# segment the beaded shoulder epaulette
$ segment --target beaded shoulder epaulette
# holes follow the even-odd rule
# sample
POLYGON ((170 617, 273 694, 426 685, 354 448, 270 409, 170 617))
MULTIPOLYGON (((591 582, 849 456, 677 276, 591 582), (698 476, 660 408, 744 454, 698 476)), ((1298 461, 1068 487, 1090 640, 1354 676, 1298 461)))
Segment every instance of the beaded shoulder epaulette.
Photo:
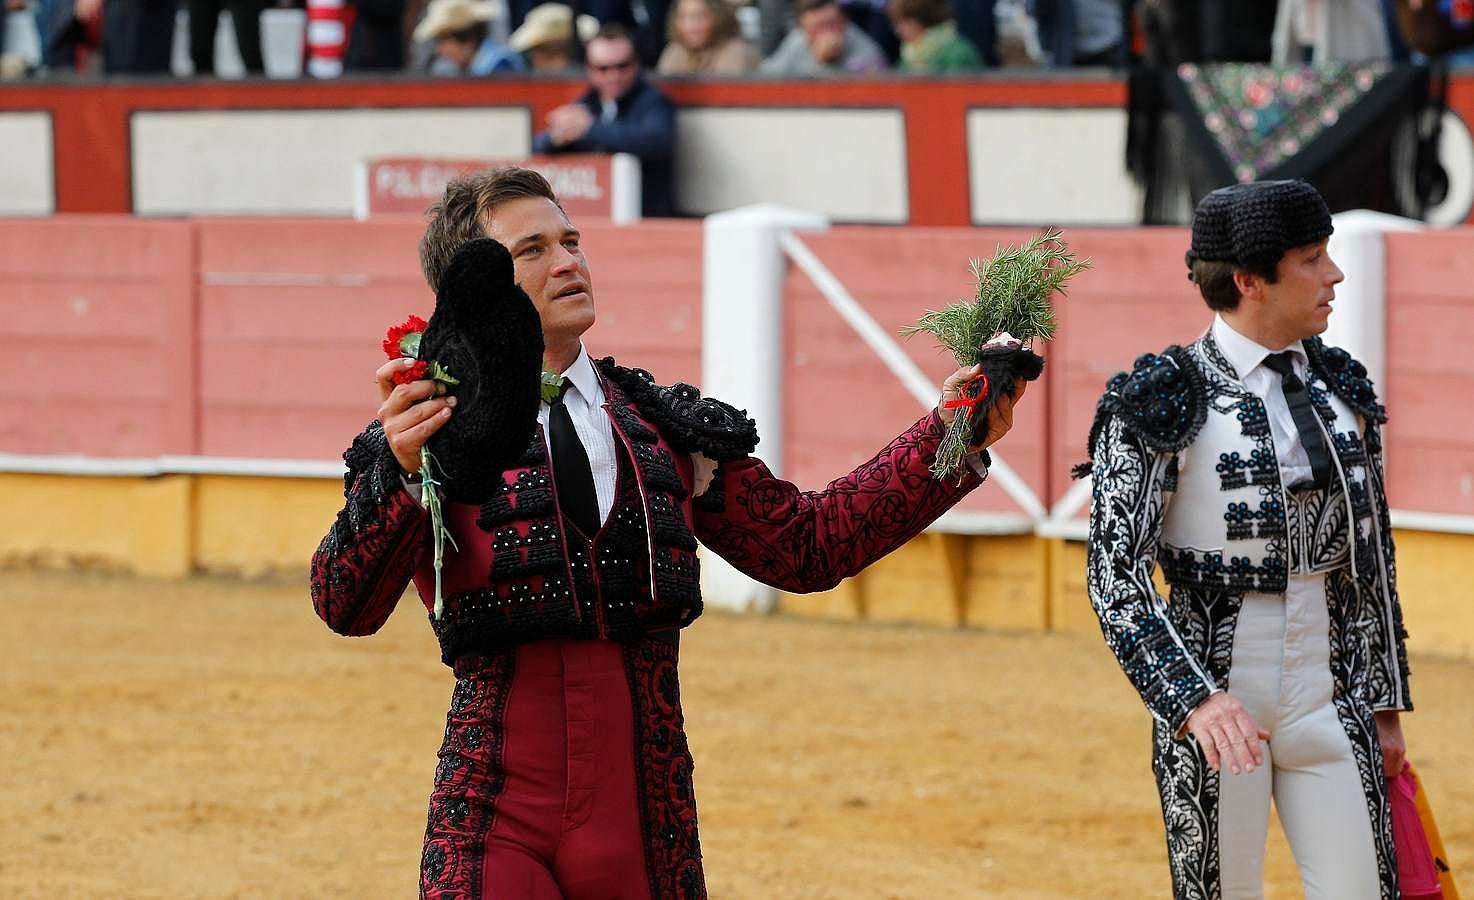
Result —
POLYGON ((1311 368, 1330 385, 1332 391, 1367 421, 1377 424, 1385 424, 1387 417, 1385 408, 1378 400, 1374 386, 1364 365, 1341 348, 1327 346, 1319 336, 1303 340, 1311 368))
POLYGON ((736 460, 749 455, 759 441, 755 422, 745 412, 716 399, 702 396, 695 387, 682 383, 665 386, 659 385, 647 370, 618 366, 611 356, 595 362, 599 371, 623 390, 642 415, 655 425, 672 447, 682 453, 701 453, 717 462, 736 460))
MULTIPOLYGON (((1099 402, 1087 443, 1087 450, 1093 458, 1096 444, 1106 423, 1115 416, 1153 452, 1173 453, 1189 445, 1205 423, 1207 408, 1207 390, 1200 371, 1185 348, 1174 344, 1160 354, 1145 354, 1137 358, 1131 371, 1118 373, 1110 378, 1099 402)), ((1072 475, 1077 478, 1090 474, 1091 464, 1087 462, 1073 468, 1072 475)))

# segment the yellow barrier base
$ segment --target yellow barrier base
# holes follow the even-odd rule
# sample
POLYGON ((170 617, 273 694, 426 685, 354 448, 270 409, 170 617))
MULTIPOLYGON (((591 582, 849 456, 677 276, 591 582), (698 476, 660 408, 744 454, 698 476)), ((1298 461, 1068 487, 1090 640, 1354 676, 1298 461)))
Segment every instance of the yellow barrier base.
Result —
MULTIPOLYGON (((247 576, 305 573, 311 556, 342 504, 341 483, 336 480, 175 474, 155 477, 103 477, 0 473, 0 494, 18 514, 0 535, 0 565, 53 568, 91 568, 157 577, 175 577, 197 572, 247 576)), ((1098 638, 1100 631, 1085 590, 1085 545, 1081 542, 1031 536, 969 536, 929 532, 832 590, 808 595, 782 594, 779 609, 798 617, 1030 631, 1056 631, 1098 638)), ((1474 536, 1399 529, 1396 535, 1400 587, 1411 652, 1474 660, 1474 536)))

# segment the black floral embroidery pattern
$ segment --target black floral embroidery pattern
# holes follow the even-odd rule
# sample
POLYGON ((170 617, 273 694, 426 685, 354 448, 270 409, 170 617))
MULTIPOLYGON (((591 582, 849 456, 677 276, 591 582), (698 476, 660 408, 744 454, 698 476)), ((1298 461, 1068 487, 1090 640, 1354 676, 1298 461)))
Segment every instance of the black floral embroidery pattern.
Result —
POLYGON ((1333 702, 1340 721, 1348 736, 1366 800, 1377 858, 1382 900, 1396 900, 1399 896, 1396 856, 1391 827, 1390 802, 1387 794, 1380 743, 1371 706, 1368 700, 1368 662, 1360 632, 1368 617, 1361 607, 1370 606, 1370 595, 1355 582, 1347 568, 1326 578, 1327 601, 1330 613, 1330 665, 1334 683, 1333 702))
POLYGON ((1213 687, 1195 664, 1172 625, 1152 582, 1165 501, 1162 486, 1166 476, 1167 457, 1149 453, 1141 438, 1118 418, 1110 419, 1096 444, 1094 467, 1102 476, 1094 482, 1088 549, 1090 599, 1099 618, 1108 643, 1128 677, 1154 715, 1175 730, 1213 687))
POLYGON ((651 896, 663 900, 702 900, 706 897, 693 784, 694 763, 686 740, 677 673, 677 642, 653 638, 644 638, 626 645, 625 658, 634 711, 638 793, 651 896))
POLYGON ((510 649, 489 657, 463 659, 458 667, 460 674, 454 687, 430 801, 421 863, 420 896, 425 900, 479 900, 482 896, 485 842, 495 823, 496 802, 505 786, 504 751, 504 717, 515 671, 515 651, 510 649))
POLYGON ((428 515, 402 487, 399 468, 389 448, 380 423, 374 422, 356 438, 345 454, 345 503, 311 560, 310 592, 316 612, 331 629, 343 634, 363 635, 377 631, 392 612, 428 545, 428 515))
POLYGON ((700 503, 695 508, 696 533, 701 542, 747 575, 784 590, 803 592, 827 589, 905 543, 982 482, 970 468, 957 480, 935 480, 928 471, 944 432, 935 411, 921 419, 854 471, 830 483, 823 492, 800 491, 794 484, 775 477, 759 459, 751 458, 721 464, 713 480, 723 499, 720 509, 700 503))

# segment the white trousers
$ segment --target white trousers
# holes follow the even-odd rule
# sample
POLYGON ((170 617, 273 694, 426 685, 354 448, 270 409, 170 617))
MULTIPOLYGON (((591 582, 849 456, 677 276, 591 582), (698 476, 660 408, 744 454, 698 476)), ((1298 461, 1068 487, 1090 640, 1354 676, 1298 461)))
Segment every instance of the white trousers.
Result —
POLYGON ((1223 900, 1258 900, 1263 897, 1263 867, 1271 797, 1300 872, 1306 900, 1380 900, 1380 883, 1370 812, 1349 739, 1333 705, 1328 611, 1324 576, 1291 576, 1286 595, 1246 593, 1236 626, 1228 689, 1271 736, 1265 751, 1265 764, 1251 773, 1234 776, 1226 768, 1221 772, 1219 814, 1220 874, 1223 900))

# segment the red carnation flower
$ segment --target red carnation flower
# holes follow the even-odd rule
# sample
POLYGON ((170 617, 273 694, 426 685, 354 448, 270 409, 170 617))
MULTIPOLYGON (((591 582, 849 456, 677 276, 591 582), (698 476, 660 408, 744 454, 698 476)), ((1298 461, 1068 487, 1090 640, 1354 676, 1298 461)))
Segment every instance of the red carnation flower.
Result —
POLYGON ((429 363, 423 360, 418 360, 410 367, 392 374, 392 379, 395 384, 403 384, 426 378, 429 370, 429 363))
POLYGON ((390 359, 398 359, 405 356, 416 356, 420 336, 427 326, 427 322, 416 315, 410 315, 405 322, 391 327, 388 331, 382 345, 383 350, 390 359))

